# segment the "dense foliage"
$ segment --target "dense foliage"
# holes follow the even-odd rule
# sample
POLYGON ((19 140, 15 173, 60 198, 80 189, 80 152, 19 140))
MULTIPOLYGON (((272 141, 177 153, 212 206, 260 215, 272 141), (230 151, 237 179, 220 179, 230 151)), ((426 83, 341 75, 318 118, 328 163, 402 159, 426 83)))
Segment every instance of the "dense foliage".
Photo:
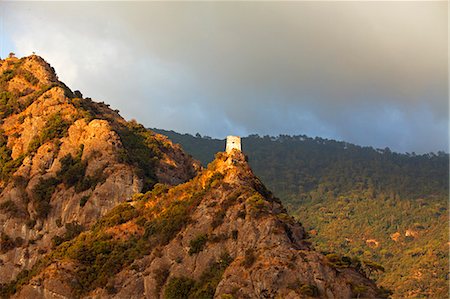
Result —
MULTIPOLYGON (((386 149, 376 149, 326 139, 284 135, 277 137, 251 135, 242 139, 243 150, 248 157, 253 170, 282 201, 292 214, 298 217, 310 233, 311 239, 317 248, 325 253, 334 252, 347 256, 383 267, 385 271, 374 271, 369 274, 382 285, 391 289, 396 297, 414 296, 431 297, 446 297, 448 290, 448 184, 449 176, 448 171, 449 155, 442 152, 419 155, 412 153, 399 154, 386 149)), ((182 135, 172 131, 154 130, 166 135, 176 143, 180 143, 186 151, 204 164, 210 162, 216 152, 225 150, 225 141, 186 134, 182 135)), ((252 203, 258 208, 258 199, 254 198, 252 203)), ((355 295, 360 290, 355 286, 355 295)))
POLYGON ((143 180, 144 184, 143 189, 144 192, 150 190, 157 181, 155 171, 156 164, 161 155, 156 139, 152 136, 152 132, 146 129, 141 125, 134 121, 129 121, 126 126, 120 128, 117 132, 121 139, 124 149, 120 156, 123 163, 124 162, 136 166, 138 170, 138 173, 143 180))

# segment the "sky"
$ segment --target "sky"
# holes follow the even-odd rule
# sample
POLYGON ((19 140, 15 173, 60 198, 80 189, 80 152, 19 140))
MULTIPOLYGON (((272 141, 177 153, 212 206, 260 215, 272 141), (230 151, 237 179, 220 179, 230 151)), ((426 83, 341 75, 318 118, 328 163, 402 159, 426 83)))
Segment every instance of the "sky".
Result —
POLYGON ((381 148, 389 147, 394 151, 423 153, 441 150, 448 152, 449 132, 448 77, 448 5, 446 1, 342 1, 270 2, 0 2, 0 58, 11 52, 23 57, 35 52, 54 66, 60 79, 73 90, 80 90, 84 96, 108 103, 127 119, 135 119, 147 126, 221 138, 227 135, 274 135, 283 134, 316 136, 381 148))

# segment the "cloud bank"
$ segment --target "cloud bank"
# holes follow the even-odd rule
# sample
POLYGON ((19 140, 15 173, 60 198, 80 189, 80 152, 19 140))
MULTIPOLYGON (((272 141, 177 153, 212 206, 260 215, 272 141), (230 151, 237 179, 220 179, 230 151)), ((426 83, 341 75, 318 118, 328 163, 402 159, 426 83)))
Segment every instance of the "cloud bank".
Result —
POLYGON ((127 2, 46 2, 0 3, 3 30, 1 34, 2 50, 9 44, 18 55, 29 55, 33 51, 42 56, 55 67, 61 80, 72 88, 81 90, 85 96, 109 103, 120 110, 126 118, 136 118, 147 126, 220 137, 230 134, 304 134, 336 139, 383 148, 388 146, 397 151, 420 152, 448 150, 448 93, 447 2, 403 2, 127 2))

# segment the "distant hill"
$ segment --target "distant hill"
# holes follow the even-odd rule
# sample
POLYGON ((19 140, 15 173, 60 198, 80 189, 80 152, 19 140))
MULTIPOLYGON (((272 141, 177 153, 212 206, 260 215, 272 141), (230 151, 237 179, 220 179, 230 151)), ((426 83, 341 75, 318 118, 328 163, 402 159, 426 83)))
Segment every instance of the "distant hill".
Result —
MULTIPOLYGON (((394 297, 427 297, 442 298, 448 295, 448 207, 449 155, 443 152, 418 155, 413 153, 403 154, 393 152, 388 149, 377 149, 326 139, 283 135, 276 137, 252 135, 242 139, 242 146, 256 175, 280 198, 289 211, 306 225, 317 248, 323 251, 334 250, 344 254, 378 262, 386 268, 384 274, 376 274, 380 283, 394 291, 394 297)), ((225 141, 211 138, 154 129, 182 146, 186 151, 205 165, 213 158, 214 153, 224 148, 225 141)))

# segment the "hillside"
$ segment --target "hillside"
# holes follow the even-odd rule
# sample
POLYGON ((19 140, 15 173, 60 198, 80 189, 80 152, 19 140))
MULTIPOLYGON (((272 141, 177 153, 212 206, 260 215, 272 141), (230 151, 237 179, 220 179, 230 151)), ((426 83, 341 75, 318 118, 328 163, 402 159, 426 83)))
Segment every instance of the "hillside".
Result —
POLYGON ((105 104, 83 97, 80 91, 72 91, 59 80, 50 65, 37 55, 21 58, 11 57, 0 61, 0 111, 1 115, 0 174, 0 298, 143 298, 298 298, 319 297, 323 298, 384 297, 387 293, 367 277, 380 268, 371 262, 333 254, 324 255, 312 250, 303 226, 287 214, 281 203, 254 175, 244 155, 237 151, 230 154, 219 153, 213 163, 204 169, 178 146, 164 136, 146 129, 135 121, 127 122, 105 104))
MULTIPOLYGON (((443 298, 448 296, 448 170, 449 156, 443 153, 418 155, 393 153, 388 149, 383 150, 357 146, 344 142, 301 136, 262 137, 252 135, 242 139, 243 151, 248 155, 250 164, 256 175, 279 197, 290 213, 303 222, 316 248, 322 252, 333 251, 362 259, 371 260, 384 266, 386 272, 373 275, 381 285, 394 291, 394 298, 416 297, 443 298)), ((155 129, 183 147, 187 152, 204 163, 208 163, 218 149, 223 148, 226 141, 155 129)))
POLYGON ((0 234, 0 283, 8 282, 24 269, 30 269, 40 257, 62 242, 75 236, 95 223, 99 218, 118 204, 130 198, 134 193, 149 190, 157 183, 178 184, 193 178, 199 168, 199 164, 183 152, 179 146, 173 144, 165 137, 145 129, 135 122, 127 122, 105 104, 95 102, 88 98, 84 98, 79 91, 73 92, 58 79, 53 68, 40 57, 33 55, 21 59, 13 57, 0 61, 0 234))
POLYGON ((83 233, 71 241, 62 244, 47 256, 38 262, 31 272, 23 272, 15 283, 5 288, 9 290, 20 289, 15 298, 42 298, 45 293, 60 298, 82 297, 109 298, 274 298, 325 298, 384 297, 383 293, 365 276, 376 268, 371 264, 331 254, 324 256, 311 249, 302 226, 286 213, 279 200, 275 198, 253 174, 242 153, 235 149, 231 154, 219 153, 214 161, 196 177, 189 182, 173 187, 158 183, 152 191, 134 196, 132 201, 119 205, 104 217, 89 231, 83 233))

